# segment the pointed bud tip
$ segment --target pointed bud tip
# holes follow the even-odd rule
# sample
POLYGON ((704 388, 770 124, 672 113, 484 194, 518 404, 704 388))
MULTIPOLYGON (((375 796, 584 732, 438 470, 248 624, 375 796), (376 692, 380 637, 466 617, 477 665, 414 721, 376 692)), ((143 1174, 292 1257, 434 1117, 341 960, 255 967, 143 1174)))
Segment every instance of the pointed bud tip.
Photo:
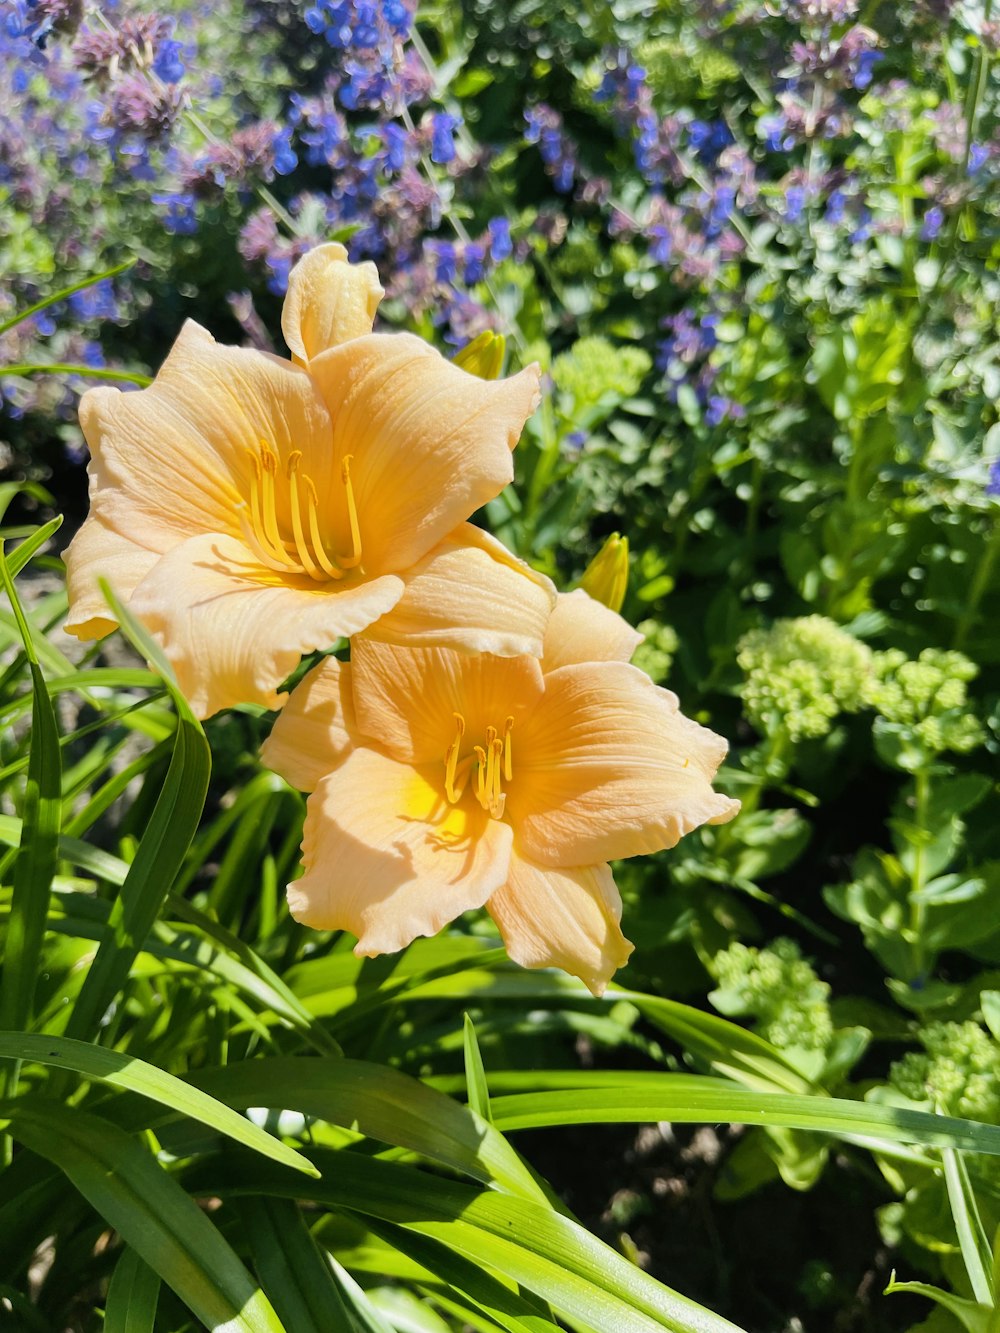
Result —
POLYGON ((601 549, 586 568, 579 586, 593 598, 616 612, 620 611, 627 590, 629 549, 627 537, 614 532, 607 539, 601 549))
POLYGON ((490 330, 485 330, 458 352, 453 360, 453 364, 471 374, 485 380, 493 380, 499 377, 503 365, 506 342, 505 337, 490 330))

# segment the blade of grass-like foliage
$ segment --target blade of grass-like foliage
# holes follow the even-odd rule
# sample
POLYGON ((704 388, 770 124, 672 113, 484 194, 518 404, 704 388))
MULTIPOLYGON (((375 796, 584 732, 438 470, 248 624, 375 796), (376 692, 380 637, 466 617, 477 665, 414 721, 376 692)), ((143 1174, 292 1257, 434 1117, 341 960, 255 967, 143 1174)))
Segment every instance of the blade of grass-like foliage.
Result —
POLYGON ((992 1306, 995 1299, 993 1284, 993 1253, 983 1226, 974 1194, 964 1163, 954 1149, 942 1149, 942 1159, 946 1186, 963 1260, 975 1300, 982 1305, 992 1306))
POLYGON ((109 1004, 116 998, 127 978, 131 964, 157 918, 196 831, 208 789, 211 755, 203 730, 184 699, 161 652, 142 627, 105 587, 104 591, 118 623, 136 648, 160 671, 177 711, 177 726, 170 765, 163 786, 134 859, 109 916, 108 928, 84 982, 66 1028, 68 1037, 92 1037, 109 1004))
MULTIPOLYGON (((68 658, 52 645, 44 633, 29 621, 28 629, 35 659, 53 676, 68 674, 73 668, 68 658)), ((21 641, 20 627, 17 618, 6 612, 0 612, 0 629, 8 642, 13 643, 21 641)), ((0 686, 6 686, 14 679, 20 675, 23 669, 23 660, 14 660, 0 678, 0 686)))
POLYGON ((394 1329, 371 1303, 363 1290, 354 1280, 348 1271, 331 1255, 330 1264, 343 1301, 348 1310, 352 1328, 358 1333, 395 1333, 394 1329))
POLYGON ((160 1278, 139 1256, 133 1249, 126 1247, 114 1270, 107 1294, 103 1333, 153 1333, 160 1290, 160 1278))
POLYGON ((6 558, 8 572, 11 578, 15 578, 32 557, 59 528, 63 521, 62 516, 57 516, 47 523, 36 529, 17 546, 6 558))
POLYGON ((28 1148, 57 1165, 103 1219, 167 1283, 202 1323, 219 1333, 285 1333, 270 1304, 206 1214, 137 1142, 109 1121, 82 1111, 31 1097, 0 1107, 0 1113, 10 1120, 10 1132, 28 1148))
POLYGON ((469 1014, 465 1012, 463 1029, 465 1077, 468 1102, 471 1109, 485 1121, 491 1122, 490 1101, 489 1092, 481 1053, 476 1035, 475 1025, 469 1014))
MULTIPOLYGON (((169 960, 206 975, 213 986, 220 983, 244 995, 315 1045, 314 1034, 315 1026, 307 1013, 303 1020, 298 1002, 290 1004, 285 1000, 285 987, 274 988, 267 978, 230 955, 215 943, 197 934, 180 929, 168 922, 157 921, 141 949, 155 958, 169 960)), ((60 900, 53 904, 49 919, 49 929, 65 935, 99 941, 104 938, 110 907, 104 902, 79 895, 61 895, 60 900)), ((85 869, 92 865, 95 874, 115 858, 91 849, 91 857, 74 854, 70 858, 85 869)), ((320 1049, 323 1053, 337 1055, 340 1049, 329 1039, 320 1049)), ((112 883, 125 882, 120 871, 115 879, 109 871, 99 875, 112 883)), ((3 817, 0 817, 0 835, 3 829, 3 817)))
POLYGON ((138 259, 133 257, 96 275, 90 275, 42 299, 30 306, 18 312, 0 324, 0 335, 32 315, 76 293, 100 282, 118 275, 134 266, 138 259))
POLYGON ((291 1057, 277 1057, 238 1063, 188 1076, 191 1083, 219 1100, 238 1107, 256 1106, 294 1110, 338 1125, 357 1128, 363 1134, 429 1157, 485 1183, 495 1183, 523 1197, 547 1202, 545 1194, 503 1136, 472 1111, 405 1074, 391 1068, 349 1059, 331 1061, 291 1057))
POLYGON ((355 1331, 356 1327, 326 1258, 321 1254, 295 1202, 286 1199, 248 1197, 239 1200, 237 1206, 259 1280, 286 1329, 301 1333, 324 1333, 331 1328, 355 1331))
POLYGON ((298 998, 256 951, 186 900, 172 893, 169 901, 173 914, 193 925, 223 948, 228 956, 236 960, 245 972, 253 974, 262 984, 268 997, 267 1002, 275 1011, 291 1018, 292 1025, 305 1036, 317 1051, 324 1055, 338 1057, 343 1054, 342 1049, 332 1036, 317 1022, 298 998), (280 1007, 275 1009, 275 998, 280 1007))
POLYGON ((892 1294, 898 1292, 910 1292, 927 1297, 951 1313, 968 1333, 996 1333, 996 1323, 994 1319, 994 1312, 991 1308, 955 1295, 928 1284, 914 1281, 898 1282, 893 1278, 885 1289, 885 1294, 892 1294))
POLYGON ((555 1311, 599 1333, 661 1333, 738 1333, 735 1325, 657 1282, 580 1226, 547 1206, 518 1196, 442 1180, 418 1169, 373 1159, 356 1152, 316 1150, 311 1156, 323 1172, 321 1181, 307 1180, 264 1162, 251 1172, 239 1153, 197 1164, 186 1175, 196 1190, 224 1194, 265 1193, 312 1200, 361 1215, 393 1222, 436 1240, 486 1268, 497 1271, 548 1301, 555 1311))
MULTIPOLYGON (((31 1015, 53 876, 56 870, 61 814, 61 756, 54 712, 34 650, 31 634, 0 544, 0 577, 16 618, 29 662, 32 680, 32 736, 24 799, 21 836, 13 867, 13 884, 2 980, 0 984, 0 1026, 13 1029, 27 1026, 31 1015)), ((4 1084, 8 1090, 16 1086, 16 1066, 8 1069, 4 1084)))
POLYGON ((724 1121, 810 1130, 848 1139, 869 1138, 1000 1155, 1000 1126, 887 1105, 821 1096, 753 1091, 721 1079, 681 1074, 659 1073, 644 1075, 622 1075, 621 1086, 594 1088, 579 1086, 571 1090, 492 1097, 493 1122, 501 1131, 582 1123, 626 1123, 664 1120, 685 1123, 724 1121))
POLYGON ((4 367, 4 375, 26 375, 44 373, 76 375, 87 378, 128 382, 146 388, 153 382, 151 377, 140 373, 118 370, 108 367, 94 367, 78 364, 50 362, 18 363, 4 367))
POLYGON ((307 1174, 316 1174, 308 1160, 222 1103, 187 1083, 135 1057, 71 1039, 37 1034, 0 1032, 0 1058, 32 1062, 69 1070, 88 1080, 96 1079, 109 1085, 135 1092, 211 1128, 243 1145, 307 1174))
MULTIPOLYGON (((168 754, 170 745, 165 741, 153 746, 114 774, 88 799, 86 803, 64 826, 64 838, 61 844, 62 850, 68 838, 75 842, 95 823, 126 790, 131 783, 168 754)), ((121 863, 123 867, 122 882, 128 865, 121 863)), ((70 860, 65 851, 61 850, 62 855, 70 860)), ((77 843, 78 848, 87 844, 77 843)))
POLYGON ((624 1000, 635 1005, 646 1019, 717 1071, 748 1086, 802 1093, 808 1092, 811 1086, 776 1047, 728 1020, 702 1012, 684 1004, 610 986, 599 1001, 577 981, 554 973, 513 971, 482 972, 473 970, 431 980, 406 991, 400 998, 406 1001, 475 996, 485 999, 558 1000, 593 1006, 624 1000))
POLYGON ((474 1303, 474 1310, 484 1314, 492 1323, 513 1333, 559 1333, 559 1326, 532 1304, 524 1294, 506 1285, 480 1265, 436 1241, 404 1227, 383 1221, 368 1221, 372 1233, 381 1238, 395 1251, 415 1261, 474 1303))

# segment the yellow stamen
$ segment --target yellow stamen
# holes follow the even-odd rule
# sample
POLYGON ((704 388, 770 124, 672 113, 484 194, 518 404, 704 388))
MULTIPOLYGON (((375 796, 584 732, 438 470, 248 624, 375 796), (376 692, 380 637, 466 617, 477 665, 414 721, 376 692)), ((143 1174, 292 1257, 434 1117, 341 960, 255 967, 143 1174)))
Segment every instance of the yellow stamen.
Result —
POLYGON ((455 804, 459 799, 461 792, 456 790, 455 783, 460 749, 465 730, 464 716, 456 712, 454 716, 457 726, 456 734, 448 749, 446 756, 446 771, 445 784, 447 798, 451 804, 455 804))
POLYGON ((354 495, 350 475, 350 465, 353 455, 347 455, 342 462, 341 477, 345 488, 350 532, 350 551, 348 555, 338 557, 344 568, 348 569, 356 567, 360 562, 362 557, 361 538, 354 495))
POLYGON ((488 797, 488 809, 492 818, 498 819, 502 816, 505 804, 505 794, 501 792, 500 784, 504 744, 503 739, 497 738, 492 741, 490 748, 490 760, 487 779, 488 797))
POLYGON ((302 500, 298 485, 298 464, 301 457, 301 451, 297 450, 290 454, 287 465, 287 472, 290 490, 290 503, 294 543, 300 561, 306 573, 316 581, 325 581, 326 576, 323 571, 312 558, 302 525, 301 506, 302 500))
MULTIPOLYGON (((283 548, 275 549, 268 536, 263 516, 261 489, 262 470, 260 461, 255 454, 247 450, 252 466, 250 480, 251 498, 250 503, 249 544, 256 547, 263 562, 270 568, 284 571, 287 567, 287 555, 283 548)), ((246 523, 245 517, 241 513, 241 522, 246 523)))
POLYGON ((486 792, 487 788, 486 781, 487 759, 486 753, 481 746, 474 746, 474 752, 478 760, 477 783, 475 795, 481 806, 486 809, 488 803, 486 792))
POLYGON ((503 767, 503 773, 504 779, 508 782, 512 780, 512 760, 511 733, 514 723, 513 715, 506 718, 503 735, 504 754, 503 767))
POLYGON ((287 554, 278 528, 275 487, 274 481, 277 470, 277 457, 267 444, 262 439, 261 444, 261 509, 263 528, 273 553, 287 554))
POLYGON ((343 577, 343 571, 333 564, 327 554, 320 535, 317 522, 318 500, 316 490, 311 478, 303 474, 303 481, 305 485, 307 497, 307 511, 310 537, 317 561, 329 578, 338 580, 343 577))

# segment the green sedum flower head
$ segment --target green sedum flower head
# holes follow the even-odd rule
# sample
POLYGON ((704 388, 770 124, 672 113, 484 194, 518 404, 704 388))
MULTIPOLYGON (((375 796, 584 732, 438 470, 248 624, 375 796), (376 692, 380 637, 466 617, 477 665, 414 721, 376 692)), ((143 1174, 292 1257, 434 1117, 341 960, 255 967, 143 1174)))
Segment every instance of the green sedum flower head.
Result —
POLYGON ((572 399, 577 411, 597 404, 607 397, 623 400, 634 396, 652 365, 649 355, 639 347, 616 346, 603 337, 589 336, 578 340, 570 350, 557 356, 552 366, 552 377, 558 389, 572 399))
POLYGON ((890 1083, 912 1101, 928 1104, 941 1112, 991 1123, 1000 1123, 1000 1044, 974 1021, 954 1022, 931 1023, 918 1034, 926 1053, 910 1052, 891 1066, 890 1083))
POLYGON ((757 729, 769 735, 784 729, 792 741, 822 737, 829 732, 832 721, 842 712, 856 712, 862 705, 862 686, 871 666, 872 651, 831 620, 818 614, 806 617, 776 621, 769 629, 756 629, 743 636, 738 645, 738 661, 747 678, 741 692, 747 717, 757 729))
POLYGON ((709 997, 719 1011, 730 1017, 753 1017, 759 1034, 781 1049, 795 1047, 806 1050, 825 1051, 833 1036, 833 1026, 829 1006, 830 987, 819 978, 794 941, 781 937, 762 949, 735 943, 715 956, 712 966, 720 985, 709 997))
POLYGON ((904 728, 918 746, 935 755, 948 751, 962 753, 973 749, 985 739, 980 723, 967 706, 967 685, 978 673, 977 665, 960 652, 931 648, 921 652, 915 661, 896 648, 873 654, 872 673, 865 679, 863 692, 865 705, 875 709, 886 722, 895 727, 904 728))

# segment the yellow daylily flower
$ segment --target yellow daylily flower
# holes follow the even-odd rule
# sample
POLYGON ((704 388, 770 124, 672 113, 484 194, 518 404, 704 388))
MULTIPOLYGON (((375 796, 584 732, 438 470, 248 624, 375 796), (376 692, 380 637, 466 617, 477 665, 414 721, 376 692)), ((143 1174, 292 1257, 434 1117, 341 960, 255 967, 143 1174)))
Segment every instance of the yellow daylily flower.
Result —
POLYGON ((633 950, 620 929, 622 903, 607 861, 671 847, 696 826, 732 819, 740 805, 710 785, 727 748, 725 740, 680 714, 677 698, 627 662, 641 637, 616 614, 580 591, 560 596, 546 632, 543 657, 460 654, 443 648, 405 648, 360 636, 353 641, 350 664, 327 659, 296 688, 263 748, 264 761, 309 796, 303 845, 304 874, 288 890, 291 914, 314 928, 347 929, 359 937, 355 952, 369 956, 401 949, 418 936, 433 934, 464 911, 485 906, 498 926, 511 959, 527 967, 557 966, 579 977, 597 995, 633 950))
POLYGON ((486 381, 453 365, 416 336, 370 332, 381 289, 373 263, 351 264, 342 245, 329 244, 309 252, 292 271, 281 324, 294 361, 219 344, 198 324, 187 322, 151 386, 137 393, 97 387, 83 395, 79 417, 91 451, 91 512, 66 553, 70 602, 68 631, 84 639, 99 638, 116 627, 97 584, 104 577, 161 642, 182 687, 201 717, 242 701, 281 706, 276 688, 305 653, 377 624, 384 641, 446 642, 459 649, 505 654, 538 651, 555 592, 494 540, 463 521, 512 480, 511 452, 539 397, 535 366, 505 380, 486 381))

